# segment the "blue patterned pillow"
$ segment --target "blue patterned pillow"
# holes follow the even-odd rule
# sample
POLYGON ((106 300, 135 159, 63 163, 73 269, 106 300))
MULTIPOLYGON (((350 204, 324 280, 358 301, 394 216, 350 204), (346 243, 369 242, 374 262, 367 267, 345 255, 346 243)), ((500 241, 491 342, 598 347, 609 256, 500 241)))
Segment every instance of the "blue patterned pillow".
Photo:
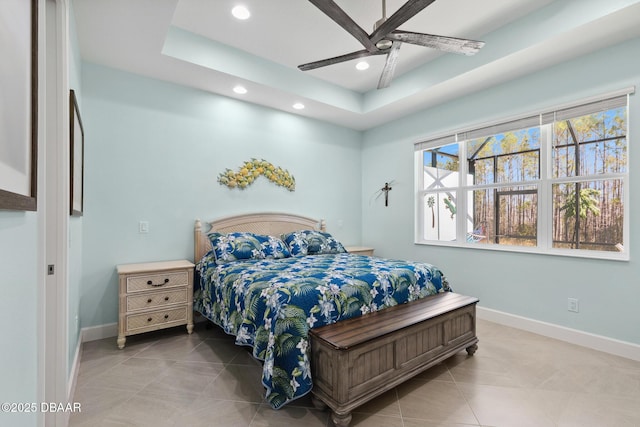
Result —
POLYGON ((291 256, 291 254, 286 244, 278 237, 270 236, 257 235, 261 243, 261 248, 264 258, 271 259, 278 259, 287 258, 291 256))
POLYGON ((307 255, 344 253, 346 251, 342 244, 329 233, 311 230, 302 230, 283 235, 284 240, 288 245, 292 255, 307 255))
POLYGON ((263 253, 260 239, 253 233, 238 232, 223 234, 214 232, 208 234, 216 260, 218 265, 239 260, 264 259, 265 257, 263 253))
POLYGON ((308 254, 308 243, 303 233, 299 231, 288 233, 282 235, 282 238, 288 247, 292 256, 304 256, 308 254))
POLYGON ((342 244, 329 233, 316 231, 305 231, 308 244, 308 254, 328 254, 345 253, 346 251, 342 244))

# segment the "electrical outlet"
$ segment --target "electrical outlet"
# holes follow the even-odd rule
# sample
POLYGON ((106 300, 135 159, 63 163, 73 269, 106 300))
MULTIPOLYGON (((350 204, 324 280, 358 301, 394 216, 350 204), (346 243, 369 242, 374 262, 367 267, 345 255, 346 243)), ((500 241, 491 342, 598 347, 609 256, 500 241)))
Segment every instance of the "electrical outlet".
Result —
POLYGON ((568 308, 567 306, 568 311, 573 312, 579 312, 579 303, 578 299, 574 298, 568 298, 568 308))

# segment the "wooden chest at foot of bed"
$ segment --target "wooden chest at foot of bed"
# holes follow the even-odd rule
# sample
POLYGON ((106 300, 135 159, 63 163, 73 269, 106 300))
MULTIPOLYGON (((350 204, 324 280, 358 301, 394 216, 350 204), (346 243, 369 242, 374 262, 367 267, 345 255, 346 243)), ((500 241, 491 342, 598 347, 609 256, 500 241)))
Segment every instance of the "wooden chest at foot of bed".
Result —
POLYGON ((325 326, 310 331, 311 351, 311 366, 313 382, 312 396, 316 407, 329 406, 333 412, 332 419, 336 426, 345 427, 350 423, 352 410, 432 366, 437 364, 464 349, 472 356, 477 347, 475 306, 479 302, 477 298, 446 292, 325 326))

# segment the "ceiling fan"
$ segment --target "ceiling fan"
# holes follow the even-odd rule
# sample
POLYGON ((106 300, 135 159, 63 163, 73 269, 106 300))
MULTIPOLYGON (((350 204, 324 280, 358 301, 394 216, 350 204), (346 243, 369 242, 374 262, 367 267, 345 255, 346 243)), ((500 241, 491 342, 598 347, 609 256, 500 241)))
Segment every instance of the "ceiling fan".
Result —
POLYGON ((306 71, 342 62, 374 55, 388 55, 378 85, 378 89, 386 88, 390 85, 396 66, 400 48, 403 43, 408 43, 449 52, 471 55, 476 53, 484 46, 485 42, 398 30, 398 27, 410 19, 436 0, 409 0, 387 19, 386 14, 386 0, 382 0, 383 17, 375 23, 373 32, 369 35, 332 0, 308 0, 314 5, 359 41, 365 49, 331 58, 304 64, 298 66, 299 70, 306 71))

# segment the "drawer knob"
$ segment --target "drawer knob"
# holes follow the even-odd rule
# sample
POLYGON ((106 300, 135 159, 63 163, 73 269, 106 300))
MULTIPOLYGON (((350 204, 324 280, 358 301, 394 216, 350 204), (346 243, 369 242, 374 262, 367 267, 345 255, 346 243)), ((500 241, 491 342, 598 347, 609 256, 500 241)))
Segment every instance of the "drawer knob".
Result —
POLYGON ((167 301, 169 301, 170 298, 167 296, 165 296, 164 300, 167 301))
POLYGON ((169 278, 165 278, 163 282, 162 283, 158 283, 154 284, 152 280, 148 280, 147 283, 147 285, 157 287, 162 286, 165 284, 169 283, 169 278))
POLYGON ((151 303, 152 301, 152 300, 150 297, 147 301, 147 303, 151 303))
POLYGON ((168 319, 169 317, 168 313, 167 315, 166 313, 164 316, 165 319, 168 319))
POLYGON ((153 320, 150 316, 147 320, 149 322, 151 322, 153 320))

